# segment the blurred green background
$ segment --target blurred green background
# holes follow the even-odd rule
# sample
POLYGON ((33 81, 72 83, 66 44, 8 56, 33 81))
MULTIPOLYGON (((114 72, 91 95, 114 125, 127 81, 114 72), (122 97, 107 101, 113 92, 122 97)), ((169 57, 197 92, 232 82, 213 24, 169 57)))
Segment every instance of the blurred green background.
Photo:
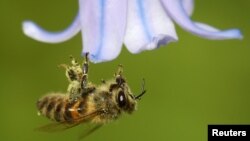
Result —
MULTIPOLYGON (((98 64, 90 64, 90 80, 95 83, 99 83, 102 78, 107 79, 112 77, 119 63, 124 65, 124 73, 134 93, 140 93, 142 77, 146 79, 146 87, 148 91, 139 104, 138 111, 131 116, 127 115, 116 121, 105 126, 84 140, 92 141, 97 140, 121 141, 130 140, 164 140, 179 141, 183 140, 198 141, 207 141, 207 124, 250 124, 250 42, 249 38, 250 34, 250 1, 244 0, 196 0, 194 13, 192 19, 210 24, 221 29, 236 27, 240 28, 244 35, 244 40, 235 40, 213 41, 200 38, 189 33, 176 26, 179 38, 178 42, 170 44, 157 50, 144 52, 136 55, 130 54, 125 47, 120 56, 114 61, 98 64)), ((51 122, 45 118, 38 117, 35 103, 38 98, 48 92, 55 91, 65 91, 68 83, 64 75, 64 70, 56 68, 58 64, 69 62, 69 55, 74 55, 77 59, 82 59, 80 55, 82 47, 80 34, 68 41, 60 44, 47 44, 35 41, 25 36, 21 30, 21 22, 29 18, 48 30, 57 31, 66 28, 72 21, 78 9, 78 2, 70 0, 0 0, 0 7, 1 20, 0 25, 0 94, 0 140, 39 141, 51 140, 70 141, 76 140, 78 135, 85 130, 83 126, 76 127, 67 131, 53 134, 36 132, 32 129, 51 122)))

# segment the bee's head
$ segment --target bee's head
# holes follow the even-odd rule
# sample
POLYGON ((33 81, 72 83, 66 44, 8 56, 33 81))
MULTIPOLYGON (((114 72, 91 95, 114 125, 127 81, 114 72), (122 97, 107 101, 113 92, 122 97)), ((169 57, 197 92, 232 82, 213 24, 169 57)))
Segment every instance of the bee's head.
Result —
POLYGON ((131 92, 130 88, 126 82, 126 81, 121 75, 120 77, 116 77, 116 84, 111 85, 111 87, 110 87, 114 95, 113 99, 114 98, 118 107, 123 111, 129 113, 131 113, 136 110, 137 102, 137 100, 141 100, 139 99, 144 95, 146 91, 144 89, 144 80, 143 83, 143 88, 141 93, 137 96, 133 95, 131 92))

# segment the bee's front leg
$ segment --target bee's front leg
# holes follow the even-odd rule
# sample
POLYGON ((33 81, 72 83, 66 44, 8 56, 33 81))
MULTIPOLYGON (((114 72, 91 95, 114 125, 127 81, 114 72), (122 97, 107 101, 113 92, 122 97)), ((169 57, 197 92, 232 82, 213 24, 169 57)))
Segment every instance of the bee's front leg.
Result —
POLYGON ((120 64, 118 67, 118 69, 116 73, 115 72, 115 77, 117 85, 120 85, 124 83, 125 81, 125 79, 122 75, 123 70, 123 66, 120 64))
POLYGON ((83 90, 83 92, 87 90, 88 80, 88 71, 89 65, 88 54, 90 53, 86 53, 85 56, 85 61, 84 61, 82 70, 83 74, 81 80, 81 87, 83 90))

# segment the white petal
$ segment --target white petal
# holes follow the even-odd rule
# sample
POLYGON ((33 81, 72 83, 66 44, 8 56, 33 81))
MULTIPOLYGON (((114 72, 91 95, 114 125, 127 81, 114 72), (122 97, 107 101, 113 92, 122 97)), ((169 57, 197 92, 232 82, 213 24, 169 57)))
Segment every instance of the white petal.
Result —
POLYGON ((62 42, 68 40, 77 34, 80 30, 80 23, 79 16, 77 16, 72 24, 65 30, 61 32, 50 32, 46 31, 34 23, 30 21, 24 21, 22 25, 22 27, 24 34, 31 38, 42 42, 51 43, 57 43, 62 42))
MULTIPOLYGON (((198 26, 193 22, 191 21, 183 7, 183 5, 182 0, 162 0, 162 2, 164 5, 166 10, 173 20, 183 28, 186 30, 204 38, 211 39, 218 39, 216 40, 225 39, 230 39, 234 38, 237 39, 241 39, 242 37, 242 36, 239 30, 235 29, 225 30, 226 31, 221 31, 217 29, 212 31, 207 28, 203 28, 206 27, 212 27, 207 25, 205 26, 198 26)), ((206 25, 204 24, 203 24, 202 25, 206 25)), ((198 24, 200 25, 202 24, 198 24)), ((214 27, 213 29, 215 29, 214 27)))
POLYGON ((178 40, 178 38, 176 34, 174 24, 166 14, 162 6, 161 5, 160 1, 152 0, 128 0, 128 12, 127 27, 124 41, 126 46, 130 52, 134 53, 138 53, 144 50, 151 50, 156 48, 163 44, 166 44, 172 41, 174 41, 178 40))
POLYGON ((190 16, 192 15, 194 7, 194 0, 182 0, 183 7, 187 14, 190 16))
POLYGON ((90 52, 90 60, 94 62, 101 62, 111 60, 117 57, 120 53, 125 32, 126 24, 127 4, 127 0, 79 0, 80 6, 80 15, 82 23, 83 42, 84 46, 83 53, 90 52))

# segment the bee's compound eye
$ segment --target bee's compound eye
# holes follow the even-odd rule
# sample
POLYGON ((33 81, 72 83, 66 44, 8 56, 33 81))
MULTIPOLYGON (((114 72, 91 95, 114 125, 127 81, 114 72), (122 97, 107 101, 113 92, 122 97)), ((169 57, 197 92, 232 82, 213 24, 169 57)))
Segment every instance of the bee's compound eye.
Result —
POLYGON ((123 91, 120 91, 118 94, 118 104, 120 108, 121 106, 121 108, 125 106, 126 104, 126 100, 125 95, 123 91))

